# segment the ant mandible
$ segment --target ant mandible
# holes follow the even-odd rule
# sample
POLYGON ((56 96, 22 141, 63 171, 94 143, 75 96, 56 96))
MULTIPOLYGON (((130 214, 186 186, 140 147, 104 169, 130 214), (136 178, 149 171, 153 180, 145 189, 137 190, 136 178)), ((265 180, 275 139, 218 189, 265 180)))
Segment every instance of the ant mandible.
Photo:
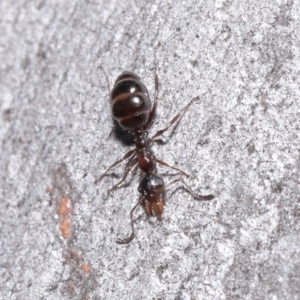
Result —
MULTIPOLYGON (((162 161, 156 158, 153 154, 150 147, 150 142, 154 140, 165 132, 183 115, 193 102, 200 100, 199 96, 195 97, 185 106, 181 110, 169 123, 164 129, 160 130, 150 138, 148 138, 148 131, 152 124, 156 113, 158 96, 158 83, 157 68, 156 51, 160 45, 159 43, 154 53, 155 79, 155 95, 152 109, 148 92, 145 86, 137 75, 128 71, 123 72, 116 80, 113 88, 111 92, 111 99, 112 115, 122 128, 131 132, 135 135, 135 148, 126 153, 122 158, 118 160, 105 171, 94 183, 98 183, 114 166, 128 159, 123 176, 119 182, 111 188, 108 192, 115 190, 120 184, 124 182, 129 172, 137 165, 145 174, 139 185, 138 190, 141 195, 140 199, 132 209, 130 213, 130 218, 132 231, 129 237, 122 239, 117 239, 117 243, 123 244, 131 242, 134 237, 133 213, 137 206, 141 203, 145 204, 145 209, 148 215, 155 216, 160 219, 163 210, 165 186, 162 176, 157 174, 156 164, 168 167, 179 172, 185 176, 190 177, 185 172, 162 161)), ((185 185, 181 178, 178 178, 167 185, 181 181, 184 189, 196 199, 201 200, 212 200, 215 195, 200 195, 196 194, 185 185)), ((105 72, 108 88, 109 86, 109 81, 105 72)))

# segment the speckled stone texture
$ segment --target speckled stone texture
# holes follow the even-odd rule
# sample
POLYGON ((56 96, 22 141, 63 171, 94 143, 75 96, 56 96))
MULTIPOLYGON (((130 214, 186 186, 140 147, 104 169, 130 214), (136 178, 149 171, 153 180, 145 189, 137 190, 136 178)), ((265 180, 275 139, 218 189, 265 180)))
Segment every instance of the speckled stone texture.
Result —
MULTIPOLYGON (((300 123, 300 5, 299 1, 229 1, 177 1, 49 1, 1 0, 0 5, 0 294, 0 299, 57 299, 147 299, 213 299, 300 299, 300 161, 299 127, 300 123), (136 237, 129 245, 118 245, 115 241, 130 234, 129 211, 140 198, 137 189, 140 178, 139 172, 133 173, 122 187, 108 197, 107 190, 118 182, 124 170, 125 163, 116 167, 98 184, 93 183, 107 168, 131 148, 111 133, 113 129, 107 83, 102 67, 107 74, 111 86, 121 71, 130 70, 139 75, 148 89, 152 100, 154 93, 154 49, 160 41, 161 46, 157 53, 159 84, 159 100, 157 114, 150 135, 166 126, 175 114, 195 96, 200 95, 201 101, 192 105, 177 125, 164 134, 160 142, 152 145, 156 157, 189 173, 191 178, 184 180, 196 193, 215 194, 216 199, 206 202, 196 201, 178 185, 168 188, 162 221, 147 217, 142 205, 134 214, 136 237)), ((160 166, 158 170, 167 183, 177 178, 176 172, 160 166)))

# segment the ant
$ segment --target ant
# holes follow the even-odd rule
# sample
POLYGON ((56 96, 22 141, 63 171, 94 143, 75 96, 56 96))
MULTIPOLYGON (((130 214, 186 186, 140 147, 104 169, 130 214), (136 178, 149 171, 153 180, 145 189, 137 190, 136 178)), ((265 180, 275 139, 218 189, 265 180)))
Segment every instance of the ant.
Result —
MULTIPOLYGON (((134 237, 133 212, 140 203, 143 203, 146 211, 148 215, 155 216, 161 219, 161 215, 163 210, 165 186, 163 177, 157 174, 156 165, 159 164, 177 171, 183 175, 189 177, 185 172, 162 161, 156 158, 153 154, 150 147, 150 143, 169 129, 174 123, 178 122, 179 118, 185 113, 192 103, 200 100, 199 96, 195 97, 186 105, 181 110, 169 123, 164 129, 160 130, 150 138, 148 138, 148 131, 152 124, 156 113, 158 96, 158 82, 156 52, 156 48, 154 54, 155 76, 155 95, 152 107, 148 92, 145 86, 137 75, 128 71, 123 72, 115 81, 111 94, 112 117, 116 120, 123 129, 129 131, 135 135, 135 148, 126 153, 123 157, 110 166, 95 182, 96 185, 108 172, 111 168, 128 159, 122 179, 108 191, 109 193, 115 190, 120 184, 124 182, 129 172, 137 165, 145 174, 139 184, 138 190, 141 195, 139 200, 130 212, 130 216, 132 232, 126 239, 117 239, 117 243, 123 244, 131 242, 134 237)), ((182 179, 178 178, 167 185, 168 186, 179 181, 182 182, 184 189, 195 198, 199 200, 212 200, 215 195, 200 195, 196 194, 186 186, 182 179)), ((109 89, 109 79, 104 71, 109 89)))

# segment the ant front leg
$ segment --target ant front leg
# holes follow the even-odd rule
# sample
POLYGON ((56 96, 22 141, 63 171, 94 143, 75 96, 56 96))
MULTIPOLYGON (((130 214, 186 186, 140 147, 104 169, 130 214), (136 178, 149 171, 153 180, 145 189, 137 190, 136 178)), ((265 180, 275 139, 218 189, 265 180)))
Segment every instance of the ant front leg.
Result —
POLYGON ((128 163, 125 169, 125 171, 123 175, 121 180, 115 185, 110 189, 108 190, 108 194, 111 194, 120 184, 124 182, 127 177, 127 176, 132 169, 137 164, 139 157, 132 157, 128 163))
POLYGON ((132 149, 134 150, 131 150, 125 154, 122 158, 118 160, 107 169, 99 178, 94 181, 95 184, 98 184, 108 172, 111 169, 120 163, 127 159, 135 154, 136 149, 132 149))
POLYGON ((197 200, 206 201, 207 201, 211 200, 215 198, 215 196, 211 194, 209 195, 205 195, 197 194, 188 187, 182 179, 183 178, 179 178, 167 184, 166 187, 171 185, 177 182, 181 182, 182 184, 182 186, 181 187, 187 191, 191 196, 197 200))

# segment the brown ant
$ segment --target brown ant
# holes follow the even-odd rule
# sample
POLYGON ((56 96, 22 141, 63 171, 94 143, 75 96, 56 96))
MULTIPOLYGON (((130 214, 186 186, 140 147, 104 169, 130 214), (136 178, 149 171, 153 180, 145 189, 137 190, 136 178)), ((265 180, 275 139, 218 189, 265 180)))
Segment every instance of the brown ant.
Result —
MULTIPOLYGON (((132 132, 135 136, 135 148, 126 153, 122 158, 118 160, 105 171, 94 183, 98 183, 107 173, 107 172, 118 164, 128 159, 123 176, 120 181, 108 191, 111 192, 124 182, 128 174, 134 167, 138 165, 145 175, 140 182, 138 189, 142 196, 133 208, 130 213, 131 226, 132 230, 130 236, 124 239, 117 239, 117 243, 129 243, 134 238, 133 213, 136 208, 140 203, 144 203, 147 214, 153 216, 160 218, 163 210, 165 186, 162 176, 157 174, 156 165, 157 163, 163 166, 168 167, 179 172, 187 177, 190 177, 185 172, 158 159, 154 156, 150 148, 150 142, 154 140, 168 130, 185 112, 193 102, 200 100, 199 96, 192 99, 170 122, 164 129, 160 130, 150 138, 148 138, 148 131, 152 124, 156 113, 158 94, 158 84, 156 50, 154 54, 155 72, 155 95, 153 105, 151 109, 151 102, 146 88, 137 75, 131 72, 125 71, 117 78, 111 93, 112 116, 120 125, 125 130, 132 132)), ((199 200, 212 200, 215 195, 197 195, 186 186, 180 177, 167 185, 181 181, 185 190, 195 198, 199 200)), ((106 74, 105 75, 109 88, 109 81, 106 74)))

